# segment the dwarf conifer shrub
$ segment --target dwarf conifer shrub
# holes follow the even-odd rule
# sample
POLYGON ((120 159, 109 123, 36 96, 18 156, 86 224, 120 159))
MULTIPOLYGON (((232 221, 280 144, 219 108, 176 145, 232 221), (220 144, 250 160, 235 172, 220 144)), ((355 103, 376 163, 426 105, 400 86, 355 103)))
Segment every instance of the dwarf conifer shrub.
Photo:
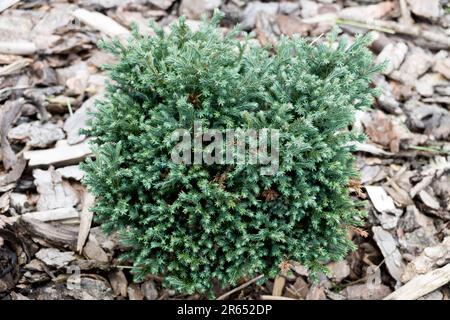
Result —
POLYGON ((262 274, 273 278, 279 271, 280 263, 290 260, 297 261, 314 271, 323 270, 323 263, 343 258, 352 245, 347 235, 348 227, 360 224, 362 214, 348 195, 348 180, 355 176, 350 142, 359 138, 351 129, 355 111, 371 105, 374 91, 369 85, 373 74, 377 70, 366 47, 369 39, 360 36, 349 46, 344 39, 336 44, 335 34, 323 43, 313 45, 299 38, 281 40, 275 49, 248 45, 237 29, 223 36, 218 26, 221 17, 217 12, 209 23, 205 21, 198 32, 192 32, 181 18, 167 34, 155 26, 156 36, 140 36, 136 30, 126 46, 116 40, 104 46, 118 57, 118 62, 107 67, 111 80, 105 98, 97 103, 97 110, 86 134, 92 138, 96 158, 84 164, 85 182, 97 199, 93 211, 107 232, 118 231, 132 248, 124 257, 134 262, 136 277, 141 278, 150 273, 163 275, 167 285, 182 292, 211 293, 214 281, 223 286, 235 284, 240 278, 262 274), (192 132, 194 121, 200 121, 203 127, 217 129, 279 129, 279 166, 273 175, 260 174, 261 164, 197 164, 173 163, 170 153, 178 142, 172 139, 173 130, 182 128, 192 132))

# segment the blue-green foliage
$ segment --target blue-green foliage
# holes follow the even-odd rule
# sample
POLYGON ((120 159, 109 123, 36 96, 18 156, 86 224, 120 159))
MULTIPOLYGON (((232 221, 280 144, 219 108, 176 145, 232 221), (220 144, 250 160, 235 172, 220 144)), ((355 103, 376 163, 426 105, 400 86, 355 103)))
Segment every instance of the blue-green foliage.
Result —
POLYGON ((372 76, 377 70, 367 49, 368 38, 359 36, 350 46, 344 40, 335 45, 335 35, 331 35, 326 43, 312 45, 299 38, 281 40, 275 49, 251 46, 237 29, 223 36, 217 26, 221 17, 217 12, 210 22, 205 22, 199 32, 192 32, 181 18, 168 35, 155 26, 156 36, 142 37, 135 31, 127 46, 115 41, 104 46, 119 58, 118 63, 106 67, 112 80, 105 98, 97 104, 98 110, 87 132, 95 144, 96 160, 89 160, 82 166, 86 173, 85 182, 97 199, 93 210, 106 231, 119 231, 132 249, 124 255, 134 263, 138 279, 149 273, 163 275, 167 285, 186 293, 199 292, 211 294, 214 280, 223 286, 235 284, 238 279, 262 273, 271 278, 279 272, 279 263, 288 260, 298 261, 312 270, 322 270, 323 263, 342 258, 353 246, 347 235, 348 227, 359 223, 361 214, 348 195, 348 181, 355 175, 349 142, 359 138, 348 129, 354 119, 354 111, 371 105, 374 92, 369 86, 372 76), (271 128, 280 130, 280 168, 274 176, 262 176, 258 165, 180 165, 170 161, 170 153, 175 143, 170 139, 172 131, 179 128, 192 128, 194 120, 201 120, 204 128, 237 128, 250 129, 271 128))

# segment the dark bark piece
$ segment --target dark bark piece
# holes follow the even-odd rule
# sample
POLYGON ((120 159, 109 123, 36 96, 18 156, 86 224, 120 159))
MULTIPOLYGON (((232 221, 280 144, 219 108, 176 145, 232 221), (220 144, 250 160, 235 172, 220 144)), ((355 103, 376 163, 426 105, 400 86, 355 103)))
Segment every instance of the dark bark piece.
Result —
POLYGON ((0 278, 2 278, 6 275, 13 271, 17 261, 17 257, 15 253, 5 246, 1 246, 0 249, 0 278))
POLYGON ((117 270, 110 272, 108 276, 110 281, 111 286, 115 294, 115 295, 120 296, 126 297, 127 295, 128 282, 122 270, 117 270))

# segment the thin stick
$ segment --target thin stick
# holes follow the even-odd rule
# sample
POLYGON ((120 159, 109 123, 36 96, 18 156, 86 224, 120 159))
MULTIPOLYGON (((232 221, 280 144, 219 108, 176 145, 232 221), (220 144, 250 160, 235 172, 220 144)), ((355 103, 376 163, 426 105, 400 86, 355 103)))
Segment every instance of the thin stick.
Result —
POLYGON ((321 33, 321 34, 312 41, 311 41, 310 45, 312 45, 324 36, 324 33, 321 33))
POLYGON ((264 277, 262 276, 264 275, 260 275, 256 277, 236 288, 218 297, 216 300, 223 300, 227 297, 236 292, 241 290, 254 283, 264 277))
POLYGON ((436 148, 437 147, 427 146, 420 146, 413 145, 409 146, 409 148, 414 150, 430 152, 437 153, 446 154, 450 154, 450 151, 448 151, 436 148))
POLYGON ((336 19, 336 23, 340 25, 347 25, 368 29, 379 31, 392 34, 395 34, 395 31, 391 29, 385 27, 379 26, 357 21, 342 19, 336 19))
MULTIPOLYGON (((133 270, 136 269, 143 269, 143 267, 135 266, 118 265, 116 265, 112 264, 108 266, 115 268, 122 270, 125 269, 133 270)), ((155 277, 154 275, 153 277, 155 277)))
POLYGON ((295 299, 287 297, 281 296, 266 295, 262 295, 260 296, 262 300, 297 300, 299 299, 295 299))

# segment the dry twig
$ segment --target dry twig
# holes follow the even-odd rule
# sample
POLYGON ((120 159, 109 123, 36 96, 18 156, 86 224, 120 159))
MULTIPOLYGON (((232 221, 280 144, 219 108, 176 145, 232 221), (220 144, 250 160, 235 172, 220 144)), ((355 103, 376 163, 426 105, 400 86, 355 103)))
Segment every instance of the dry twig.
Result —
POLYGON ((218 297, 216 300, 223 300, 232 294, 241 290, 245 288, 263 278, 263 275, 260 275, 256 277, 230 291, 218 297))

